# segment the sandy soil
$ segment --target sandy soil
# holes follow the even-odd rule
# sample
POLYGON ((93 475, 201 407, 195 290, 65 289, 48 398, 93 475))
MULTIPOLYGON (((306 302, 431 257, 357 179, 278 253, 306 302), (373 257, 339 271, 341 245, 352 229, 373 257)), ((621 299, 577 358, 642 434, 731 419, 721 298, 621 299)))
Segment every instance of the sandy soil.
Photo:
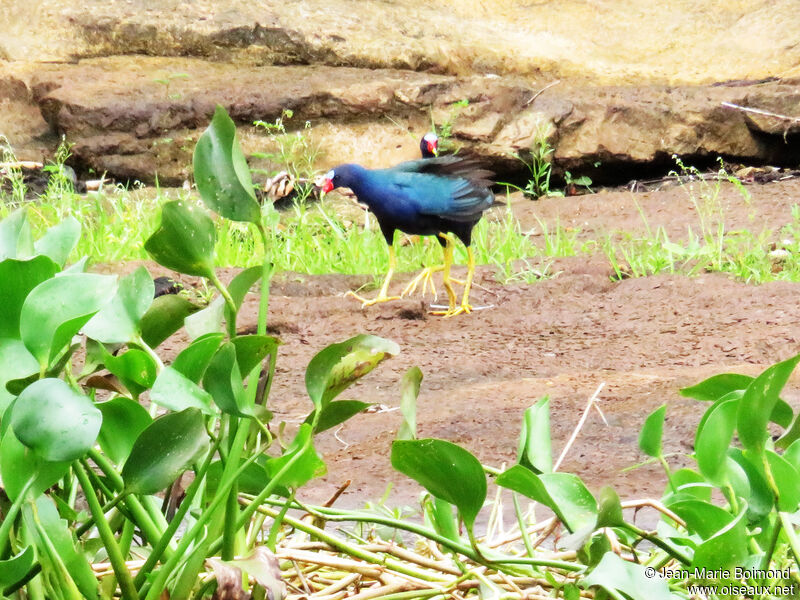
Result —
MULTIPOLYGON (((646 415, 663 403, 668 403, 664 450, 680 454, 670 461, 688 465, 696 425, 705 405, 680 397, 678 389, 716 373, 736 371, 751 374, 800 351, 800 307, 797 284, 781 282, 752 286, 715 273, 696 277, 660 276, 612 282, 610 268, 603 257, 558 260, 552 267, 557 277, 532 284, 500 286, 489 267, 479 268, 473 304, 493 307, 448 321, 427 315, 427 303, 418 298, 363 309, 342 294, 365 279, 360 277, 282 275, 273 287, 270 306, 270 330, 282 339, 277 376, 269 403, 277 418, 298 424, 312 408, 303 388, 304 368, 312 356, 326 345, 365 331, 397 341, 403 351, 349 390, 345 396, 396 408, 399 402, 399 382, 406 369, 417 364, 425 374, 419 398, 418 435, 444 438, 464 445, 485 462, 496 466, 514 461, 522 411, 544 395, 551 397, 553 452, 557 457, 580 417, 588 399, 602 383, 599 401, 609 425, 593 410, 561 468, 583 476, 593 490, 610 483, 626 498, 661 494, 665 478, 654 466, 623 473, 623 469, 645 459, 636 446, 639 429, 646 415)), ((318 445, 329 467, 328 475, 303 489, 302 498, 317 502, 326 500, 346 479, 353 481, 339 503, 354 507, 381 496, 389 482, 395 483, 390 503, 412 502, 420 490, 416 484, 393 472, 389 462, 390 446, 402 418, 395 409, 356 416, 338 431, 321 434, 318 445)), ((642 226, 636 203, 647 213, 650 227, 665 226, 676 238, 695 220, 680 189, 634 196, 626 191, 515 204, 524 226, 538 226, 533 216, 583 228, 582 236, 642 226)), ((725 220, 733 228, 779 228, 791 219, 791 206, 800 195, 800 182, 790 181, 750 187, 752 198, 746 203, 735 190, 725 188, 719 198, 731 213, 725 220)), ((254 329, 258 298, 247 298, 239 320, 241 330, 254 329)), ((165 354, 172 355, 187 341, 176 335, 165 343, 165 354)), ((784 397, 796 407, 800 402, 797 385, 790 384, 784 397)), ((408 277, 405 273, 394 282, 398 290, 408 277)))

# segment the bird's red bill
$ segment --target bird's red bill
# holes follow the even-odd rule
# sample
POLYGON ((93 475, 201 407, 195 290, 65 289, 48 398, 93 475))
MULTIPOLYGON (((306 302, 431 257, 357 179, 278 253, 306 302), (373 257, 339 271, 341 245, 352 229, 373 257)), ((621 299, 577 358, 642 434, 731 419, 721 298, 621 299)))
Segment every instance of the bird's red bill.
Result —
POLYGON ((325 179, 322 184, 321 187, 323 193, 327 193, 331 191, 334 187, 333 183, 331 179, 325 179))

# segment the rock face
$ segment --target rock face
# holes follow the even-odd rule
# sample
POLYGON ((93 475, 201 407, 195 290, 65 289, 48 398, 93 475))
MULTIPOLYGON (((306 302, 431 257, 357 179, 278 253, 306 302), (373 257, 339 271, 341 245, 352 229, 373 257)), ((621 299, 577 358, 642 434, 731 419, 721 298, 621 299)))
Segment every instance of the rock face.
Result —
POLYGON ((290 130, 311 122, 310 135, 321 148, 319 168, 353 159, 375 167, 415 156, 418 137, 435 122, 449 124, 455 142, 488 157, 504 174, 525 169, 513 154, 524 156, 540 137, 549 140, 556 169, 597 175, 596 170, 670 161, 671 154, 785 164, 798 162, 799 122, 724 107, 724 102, 800 117, 800 61, 800 45, 776 46, 775 29, 780 22, 781 39, 800 39, 800 17, 793 0, 696 3, 688 0, 669 0, 649 8, 634 0, 608 0, 591 11, 583 1, 464 0, 445 10, 417 0, 395 3, 376 0, 209 0, 152 2, 145 0, 86 0, 70 8, 55 0, 41 0, 39 10, 31 12, 22 0, 5 0, 9 7, 0 17, 0 60, 0 104, 0 130, 22 158, 42 158, 62 135, 72 143, 76 165, 120 178, 176 184, 189 177, 192 147, 219 102, 240 125, 246 152, 261 151, 270 142, 251 127, 254 120, 274 121, 285 108, 293 111, 290 130), (757 78, 756 82, 714 82, 757 78))

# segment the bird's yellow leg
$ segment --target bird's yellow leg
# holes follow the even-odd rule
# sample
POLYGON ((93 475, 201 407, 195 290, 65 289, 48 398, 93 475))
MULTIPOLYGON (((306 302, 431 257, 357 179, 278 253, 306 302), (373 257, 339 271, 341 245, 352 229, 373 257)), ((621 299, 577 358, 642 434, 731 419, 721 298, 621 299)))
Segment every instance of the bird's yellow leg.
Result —
POLYGON ((433 311, 432 314, 448 317, 456 310, 456 296, 451 283, 450 275, 450 271, 453 260, 453 245, 449 237, 446 237, 447 242, 444 250, 443 283, 447 293, 449 301, 449 308, 445 311, 433 311))
POLYGON ((469 303, 469 292, 470 292, 475 270, 475 261, 473 252, 471 247, 467 247, 468 259, 468 272, 463 294, 461 305, 454 310, 452 310, 444 317, 451 317, 463 313, 471 314, 472 307, 469 303))
POLYGON ((401 294, 401 297, 409 296, 415 292, 419 284, 422 283, 422 295, 424 296, 428 287, 430 287, 431 292, 435 300, 438 296, 438 294, 433 279, 433 274, 444 269, 444 265, 431 266, 424 269, 413 279, 408 284, 401 294))
POLYGON ((346 295, 354 298, 361 302, 363 308, 377 303, 400 299, 400 296, 388 296, 387 294, 389 285, 393 276, 396 266, 396 256, 394 246, 390 245, 388 248, 389 256, 389 266, 384 281, 378 294, 374 299, 367 299, 352 291, 348 291, 346 295))

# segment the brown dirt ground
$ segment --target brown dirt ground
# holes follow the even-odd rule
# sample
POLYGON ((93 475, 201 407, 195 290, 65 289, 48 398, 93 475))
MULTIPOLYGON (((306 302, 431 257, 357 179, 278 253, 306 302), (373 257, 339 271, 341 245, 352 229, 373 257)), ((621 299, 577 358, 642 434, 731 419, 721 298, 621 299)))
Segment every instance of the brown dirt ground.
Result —
MULTIPOLYGON (((364 277, 282 275, 273 286, 270 304, 270 330, 282 339, 277 376, 269 402, 278 419, 298 424, 312 407, 304 392, 304 369, 311 357, 326 345, 362 332, 393 339, 402 351, 348 391, 345 396, 397 408, 400 378, 409 367, 417 364, 425 374, 419 398, 418 435, 440 437, 464 445, 486 463, 497 466, 514 461, 522 412, 542 395, 551 397, 553 452, 557 457, 578 421, 589 398, 603 382, 598 401, 608 421, 607 427, 593 410, 561 468, 581 475, 593 490, 612 483, 623 497, 660 496, 664 485, 663 475, 653 466, 621 472, 646 458, 637 449, 638 432, 646 415, 663 403, 668 403, 664 451, 683 455, 692 451, 694 430, 705 405, 679 396, 678 389, 716 373, 736 371, 751 374, 800 351, 800 307, 797 284, 781 282, 752 286, 715 273, 692 278, 664 275, 614 282, 604 257, 557 260, 553 268, 557 277, 532 284, 500 286, 487 266, 479 269, 473 303, 494 307, 450 320, 427 315, 423 301, 417 298, 363 309, 342 294, 364 277)), ((396 410, 357 415, 337 432, 322 433, 317 444, 328 465, 328 474, 301 491, 304 500, 323 502, 348 478, 353 482, 338 503, 351 507, 381 496, 389 483, 394 483, 390 504, 413 502, 420 490, 416 484, 391 470, 389 448, 402 418, 396 410)), ((642 227, 636 203, 646 212, 651 227, 662 225, 676 238, 697 222, 681 189, 635 195, 622 191, 572 198, 554 198, 514 205, 524 227, 539 227, 534 217, 582 228, 582 237, 642 227)), ((731 188, 725 187, 720 197, 727 210, 726 221, 731 228, 775 229, 790 221, 791 207, 800 195, 800 182, 793 180, 749 188, 753 195, 748 204, 731 188)), ((254 329, 258 298, 249 296, 239 317, 242 330, 254 329)), ((187 342, 177 335, 166 342, 163 351, 170 357, 187 342)), ((791 383, 784 396, 796 407, 800 402, 797 385, 791 383)), ((398 290, 408 277, 405 273, 394 282, 398 290)), ((689 464, 687 458, 675 457, 673 464, 689 464)))

